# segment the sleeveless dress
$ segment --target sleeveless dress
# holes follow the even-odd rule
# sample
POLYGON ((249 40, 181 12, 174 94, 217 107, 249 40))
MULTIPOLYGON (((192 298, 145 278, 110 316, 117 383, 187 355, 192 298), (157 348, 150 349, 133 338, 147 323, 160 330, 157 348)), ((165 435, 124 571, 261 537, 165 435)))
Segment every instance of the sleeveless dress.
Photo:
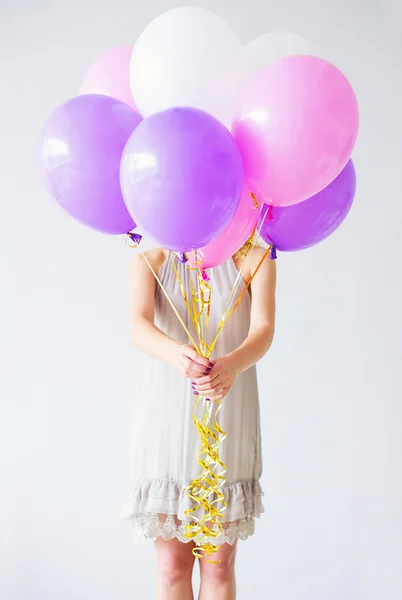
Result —
MULTIPOLYGON (((200 445, 199 434, 193 420, 193 408, 196 397, 193 393, 190 380, 184 377, 171 365, 143 354, 138 369, 130 440, 131 484, 120 512, 121 518, 131 520, 134 528, 134 542, 161 536, 165 539, 176 538, 183 542, 191 541, 184 537, 184 527, 188 519, 184 511, 194 505, 183 490, 201 473, 196 457, 200 445)), ((220 445, 220 455, 227 468, 223 490, 227 507, 221 520, 224 531, 212 542, 218 545, 225 543, 233 544, 237 538, 245 539, 254 532, 254 519, 264 512, 262 501, 263 492, 259 482, 262 472, 262 463, 260 417, 256 370, 255 365, 239 375, 223 402, 217 419, 227 435, 220 445)), ((238 273, 233 258, 212 270, 210 283, 212 290, 210 319, 207 331, 207 341, 212 342, 238 273)), ((192 335, 197 339, 171 261, 174 260, 187 294, 191 299, 190 278, 196 286, 196 273, 180 262, 174 253, 170 252, 160 270, 158 276, 192 335)), ((246 292, 218 338, 211 360, 227 354, 237 348, 247 336, 249 331, 251 298, 246 292)), ((154 322, 157 327, 176 340, 189 343, 188 337, 162 291, 156 281, 154 322)), ((237 297, 245 286, 242 277, 237 297)))

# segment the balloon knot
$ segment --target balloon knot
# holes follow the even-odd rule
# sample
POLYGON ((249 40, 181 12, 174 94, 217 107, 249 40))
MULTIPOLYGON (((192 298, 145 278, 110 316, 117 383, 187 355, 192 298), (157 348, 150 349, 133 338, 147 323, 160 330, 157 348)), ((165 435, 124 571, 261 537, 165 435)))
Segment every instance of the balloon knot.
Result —
POLYGON ((176 255, 178 259, 181 263, 186 263, 188 259, 184 252, 177 252, 176 255))
POLYGON ((140 234, 136 233, 129 232, 128 234, 127 232, 127 237, 133 242, 133 246, 131 247, 137 247, 140 243, 142 239, 142 237, 140 234))
POLYGON ((273 209, 272 205, 268 205, 267 209, 266 218, 267 221, 272 221, 274 220, 273 213, 273 209))
POLYGON ((270 259, 272 260, 276 260, 277 258, 277 252, 275 246, 272 245, 270 249, 270 259))
POLYGON ((210 280, 210 276, 207 273, 205 269, 201 268, 200 270, 201 276, 203 280, 204 281, 208 281, 210 280))

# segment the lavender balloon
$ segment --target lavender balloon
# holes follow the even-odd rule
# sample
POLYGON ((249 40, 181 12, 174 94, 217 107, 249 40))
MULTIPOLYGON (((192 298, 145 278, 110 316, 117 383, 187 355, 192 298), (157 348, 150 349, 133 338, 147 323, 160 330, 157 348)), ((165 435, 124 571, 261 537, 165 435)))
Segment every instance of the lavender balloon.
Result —
POLYGON ((153 115, 145 119, 132 134, 124 151, 121 169, 121 184, 125 201, 131 215, 139 225, 163 246, 177 252, 186 251, 204 246, 216 236, 231 220, 239 203, 243 185, 243 172, 240 154, 231 133, 216 119, 203 111, 192 108, 173 108, 153 115))
POLYGON ((56 109, 44 126, 40 142, 40 163, 45 184, 53 196, 68 213, 84 224, 99 231, 110 234, 126 233, 136 227, 125 205, 120 188, 120 162, 124 147, 130 135, 142 119, 134 110, 119 100, 104 95, 84 95, 69 100, 56 109))
POLYGON ((262 238, 268 243, 272 244, 278 249, 284 251, 295 251, 310 247, 322 241, 334 232, 340 225, 346 217, 351 207, 354 198, 356 186, 356 179, 355 170, 351 159, 332 183, 315 195, 301 203, 286 207, 271 206, 265 205, 261 217, 264 221, 260 233, 262 238))

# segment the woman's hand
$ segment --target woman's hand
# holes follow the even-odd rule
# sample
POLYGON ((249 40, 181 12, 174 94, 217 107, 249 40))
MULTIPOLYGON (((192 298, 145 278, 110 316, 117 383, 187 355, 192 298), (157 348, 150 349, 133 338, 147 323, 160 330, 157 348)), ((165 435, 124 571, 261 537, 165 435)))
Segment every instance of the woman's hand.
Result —
POLYGON ((233 360, 228 356, 214 360, 212 368, 208 374, 201 377, 195 378, 192 382, 192 386, 195 394, 200 395, 207 396, 207 399, 214 400, 220 400, 226 396, 233 384, 237 375, 237 369, 233 360))
POLYGON ((181 374, 188 378, 194 379, 199 378, 209 372, 213 365, 209 360, 199 355, 192 345, 188 344, 177 344, 176 351, 175 364, 181 374))

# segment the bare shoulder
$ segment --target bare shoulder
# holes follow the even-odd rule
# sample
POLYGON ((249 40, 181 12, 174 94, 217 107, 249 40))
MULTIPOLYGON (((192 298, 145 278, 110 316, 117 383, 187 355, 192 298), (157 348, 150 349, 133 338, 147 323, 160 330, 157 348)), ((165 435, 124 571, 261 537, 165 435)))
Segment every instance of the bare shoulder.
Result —
POLYGON ((267 285, 273 289, 275 289, 276 283, 276 260, 271 260, 269 256, 269 250, 260 246, 255 246, 250 255, 250 259, 248 276, 251 277, 256 272, 251 285, 255 288, 261 285, 265 289, 267 285))
POLYGON ((261 246, 256 245, 250 254, 249 272, 250 278, 257 268, 259 269, 260 277, 263 273, 265 277, 270 276, 274 278, 276 273, 276 261, 270 259, 269 254, 269 250, 261 246))
POLYGON ((166 249, 160 248, 154 248, 141 253, 137 253, 133 258, 131 262, 131 272, 133 275, 140 272, 148 272, 152 274, 148 266, 147 261, 148 261, 154 271, 158 273, 161 267, 165 261, 168 253, 166 249), (145 255, 146 261, 144 258, 145 255))

